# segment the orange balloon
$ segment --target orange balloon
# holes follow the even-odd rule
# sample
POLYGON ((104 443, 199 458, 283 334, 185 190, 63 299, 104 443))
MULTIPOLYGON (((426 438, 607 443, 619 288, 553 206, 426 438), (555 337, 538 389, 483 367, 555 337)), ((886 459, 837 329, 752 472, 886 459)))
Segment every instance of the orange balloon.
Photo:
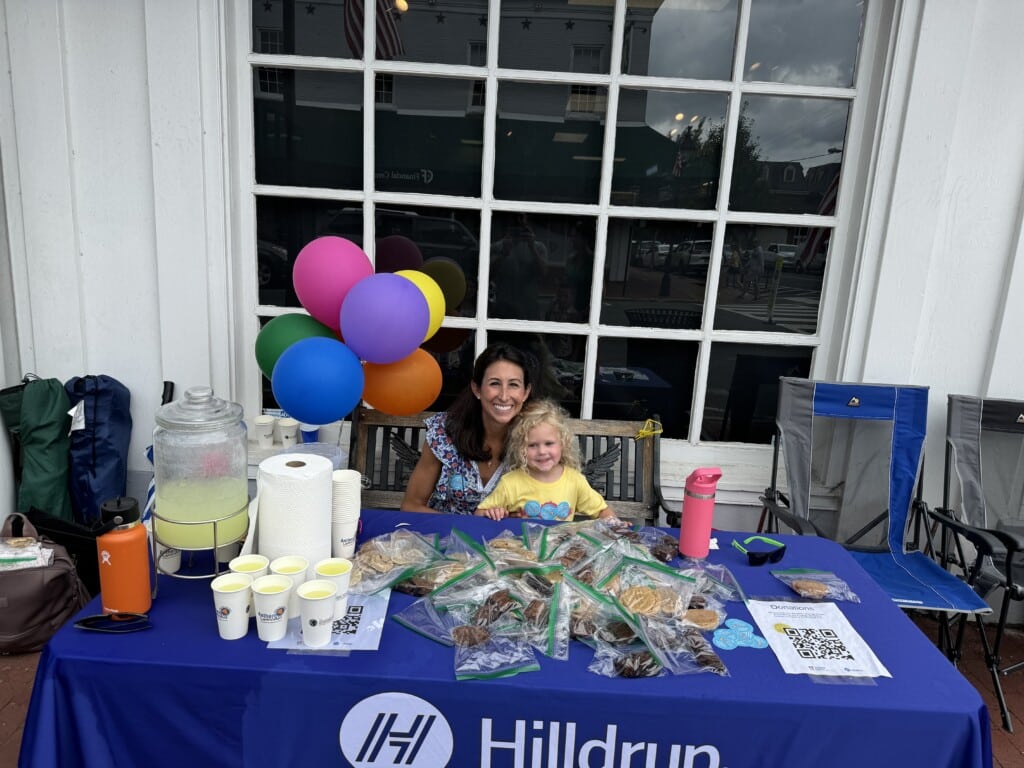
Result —
POLYGON ((384 413, 399 416, 415 414, 426 410, 436 401, 442 387, 442 372, 436 360, 427 351, 418 348, 408 356, 393 363, 385 364, 364 363, 364 380, 363 399, 372 407, 384 413))

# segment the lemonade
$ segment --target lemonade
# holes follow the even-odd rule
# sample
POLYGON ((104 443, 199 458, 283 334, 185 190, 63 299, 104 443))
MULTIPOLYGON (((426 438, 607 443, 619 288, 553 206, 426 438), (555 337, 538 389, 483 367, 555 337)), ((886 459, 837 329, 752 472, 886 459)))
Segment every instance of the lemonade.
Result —
POLYGON ((283 592, 288 588, 284 586, 279 584, 273 584, 269 585, 260 587, 257 591, 261 594, 275 594, 283 592))
POLYGON ((302 597, 309 599, 324 599, 333 596, 334 593, 325 589, 315 589, 303 593, 302 597))
POLYGON ((244 536, 248 527, 248 515, 243 511, 248 505, 247 480, 231 477, 210 478, 170 481, 159 484, 156 489, 156 513, 160 519, 154 518, 156 538, 166 546, 185 550, 208 549, 236 541, 244 536), (215 541, 214 519, 218 521, 215 541), (233 518, 223 519, 237 512, 233 518))

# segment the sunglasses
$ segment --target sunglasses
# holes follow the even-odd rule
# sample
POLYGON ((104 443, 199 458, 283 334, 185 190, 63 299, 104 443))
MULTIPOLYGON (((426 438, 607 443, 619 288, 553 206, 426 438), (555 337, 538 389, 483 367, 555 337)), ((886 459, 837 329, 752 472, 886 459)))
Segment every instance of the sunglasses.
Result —
POLYGON ((742 545, 737 539, 732 541, 732 546, 746 555, 749 565, 758 566, 768 563, 777 563, 783 558, 786 548, 784 543, 764 536, 754 535, 743 540, 742 545), (775 547, 769 551, 748 551, 747 546, 754 542, 760 542, 775 547))
POLYGON ((74 623, 75 628, 91 631, 111 633, 129 633, 149 629, 153 626, 149 621, 147 614, 133 613, 111 613, 83 617, 74 623))

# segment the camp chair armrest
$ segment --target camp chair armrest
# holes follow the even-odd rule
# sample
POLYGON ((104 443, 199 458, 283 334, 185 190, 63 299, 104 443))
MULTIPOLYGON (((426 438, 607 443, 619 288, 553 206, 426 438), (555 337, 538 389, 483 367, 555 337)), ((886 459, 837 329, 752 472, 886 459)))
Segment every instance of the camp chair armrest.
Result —
POLYGON ((937 522, 943 526, 968 540, 983 555, 1001 557, 1006 555, 1011 557, 1024 548, 1024 542, 1020 537, 1008 532, 995 529, 980 528, 963 522, 957 519, 952 515, 950 510, 940 508, 928 509, 928 514, 937 522))
POLYGON ((771 516, 773 516, 799 535, 824 536, 812 522, 806 519, 799 517, 773 499, 766 496, 762 496, 761 501, 771 516))

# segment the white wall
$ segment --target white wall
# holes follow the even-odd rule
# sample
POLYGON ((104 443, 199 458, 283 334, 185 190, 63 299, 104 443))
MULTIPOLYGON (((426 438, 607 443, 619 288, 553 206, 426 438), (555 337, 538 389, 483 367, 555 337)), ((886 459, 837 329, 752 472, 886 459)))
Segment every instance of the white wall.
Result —
MULTIPOLYGON (((238 325, 256 321, 244 311, 232 312, 234 250, 230 222, 228 119, 231 105, 227 13, 247 7, 241 0, 218 3, 177 0, 0 0, 0 70, 11 74, 0 83, 0 327, 4 382, 9 385, 26 370, 65 380, 76 374, 105 373, 122 380, 132 392, 134 422, 130 469, 148 473, 145 455, 164 378, 179 385, 212 384, 219 395, 234 398, 238 387, 233 342, 238 325)), ((855 296, 850 314, 837 318, 843 343, 834 345, 829 377, 930 384, 929 487, 940 480, 946 392, 1023 397, 1024 356, 1016 350, 1014 330, 1024 325, 1024 305, 1009 298, 1024 288, 1021 227, 1024 174, 1024 91, 1015 80, 1024 59, 1016 32, 1024 28, 1024 4, 1012 0, 902 1, 897 6, 892 42, 881 40, 878 56, 891 56, 872 152, 866 153, 865 216, 851 238, 841 284, 855 296)), ((764 448, 728 448, 733 473, 722 481, 720 526, 744 528, 757 525, 756 496, 768 482, 764 448)), ((663 450, 665 491, 678 503, 685 474, 716 452, 667 444, 663 450)))

